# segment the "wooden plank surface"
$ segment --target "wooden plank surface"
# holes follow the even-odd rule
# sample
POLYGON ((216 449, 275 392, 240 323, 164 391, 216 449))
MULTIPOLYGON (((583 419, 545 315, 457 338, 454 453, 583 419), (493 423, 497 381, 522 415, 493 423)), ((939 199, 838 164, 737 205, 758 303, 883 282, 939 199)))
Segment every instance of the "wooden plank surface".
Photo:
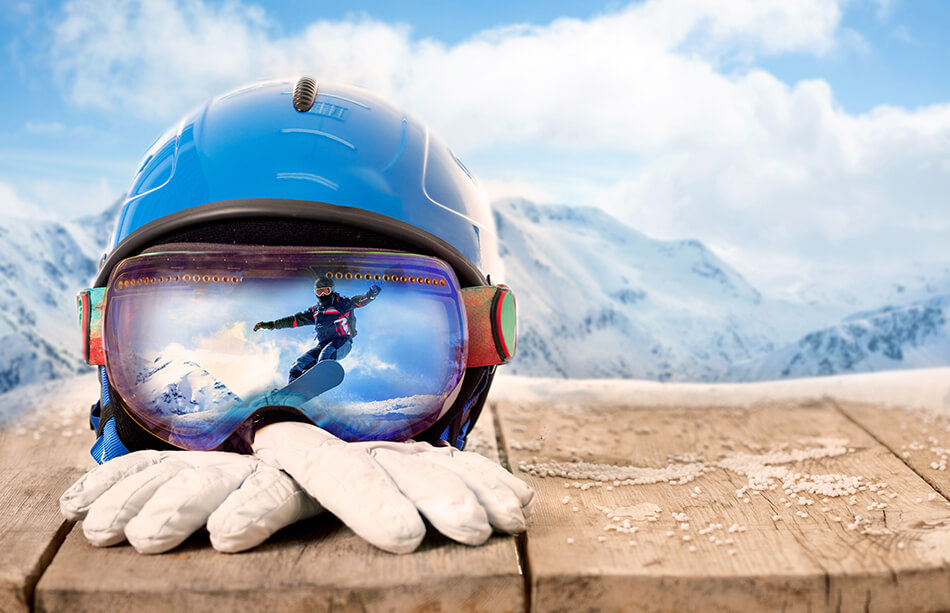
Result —
MULTIPOLYGON (((539 500, 525 543, 533 611, 635 610, 640 611, 933 611, 950 609, 950 548, 938 545, 950 542, 950 504, 898 458, 828 402, 779 402, 740 408, 627 406, 605 403, 592 406, 575 396, 496 404, 505 447, 512 466, 538 490, 539 500)), ((585 399, 598 404, 596 393, 585 399)))
MULTIPOLYGON (((211 611, 234 610, 309 611, 349 610, 370 611, 524 611, 524 582, 518 560, 516 538, 496 536, 484 547, 468 547, 450 542, 431 531, 417 553, 401 556, 385 553, 365 543, 328 514, 284 530, 262 546, 242 554, 225 555, 211 550, 206 534, 196 536, 170 554, 142 556, 126 545, 99 550, 88 545, 78 525, 70 534, 36 589, 36 611, 211 611)), ((470 447, 491 456, 494 443, 491 414, 482 417, 470 447)))
POLYGON ((94 463, 88 452, 95 438, 88 425, 89 400, 95 397, 97 388, 94 377, 72 382, 73 389, 64 394, 60 385, 41 390, 29 388, 0 397, 0 414, 16 413, 16 417, 0 429, 0 612, 29 611, 35 584, 71 526, 60 514, 58 504, 59 495, 77 478, 94 463))
POLYGON ((837 408, 867 431, 900 458, 929 483, 944 497, 950 497, 950 411, 929 409, 884 407, 872 404, 841 401, 833 401, 837 408))
MULTIPOLYGON (((679 404, 675 391, 663 396, 662 406, 598 394, 592 382, 590 391, 495 403, 510 464, 538 489, 539 501, 524 544, 530 595, 525 594, 516 538, 496 537, 484 548, 468 548, 431 534, 416 555, 392 556, 369 547, 329 515, 292 527, 252 552, 229 556, 212 551, 205 535, 198 535, 170 554, 142 557, 127 546, 95 550, 58 515, 57 496, 91 464, 86 402, 95 392, 43 395, 25 405, 23 417, 0 431, 0 611, 27 611, 35 585, 37 611, 215 609, 223 608, 293 610, 524 610, 527 599, 533 611, 591 610, 698 611, 798 610, 911 611, 950 610, 950 452, 950 416, 940 412, 885 409, 864 402, 777 400, 756 404, 738 395, 733 406, 717 391, 715 408, 701 406, 702 394, 679 404), (859 488, 854 492, 809 493, 809 479, 859 488), (572 472, 567 478, 539 474, 572 472)), ((493 456, 492 418, 486 413, 468 448, 493 456)))

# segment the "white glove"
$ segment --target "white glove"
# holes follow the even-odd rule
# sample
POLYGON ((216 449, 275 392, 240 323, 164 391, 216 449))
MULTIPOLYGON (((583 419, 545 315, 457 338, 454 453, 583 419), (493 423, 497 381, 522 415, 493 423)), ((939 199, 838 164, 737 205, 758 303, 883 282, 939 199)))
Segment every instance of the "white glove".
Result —
POLYGON ((74 520, 84 518, 83 532, 91 544, 102 547, 120 543, 127 539, 139 553, 161 553, 174 548, 206 523, 215 549, 227 552, 242 551, 258 545, 279 529, 321 512, 319 505, 285 474, 253 457, 235 453, 202 451, 160 451, 149 450, 131 453, 111 460, 95 468, 70 487, 59 500, 63 516, 74 520))
POLYGON ((522 532, 534 498, 533 490, 499 465, 479 455, 418 442, 370 442, 347 443, 314 425, 296 422, 280 422, 265 426, 256 433, 253 448, 256 456, 273 466, 283 469, 323 506, 371 544, 395 554, 414 551, 424 537, 425 529, 420 513, 438 530, 454 540, 471 545, 485 543, 494 528, 509 533, 522 532))

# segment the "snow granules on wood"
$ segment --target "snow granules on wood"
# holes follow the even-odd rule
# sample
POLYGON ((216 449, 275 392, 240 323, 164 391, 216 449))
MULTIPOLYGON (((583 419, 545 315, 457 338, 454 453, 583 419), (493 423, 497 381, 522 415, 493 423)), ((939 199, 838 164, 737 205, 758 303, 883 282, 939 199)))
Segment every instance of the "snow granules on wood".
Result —
MULTIPOLYGON (((855 474, 816 470, 821 460, 838 458, 856 451, 844 441, 813 439, 810 446, 800 447, 787 443, 767 449, 737 442, 733 448, 718 454, 717 459, 706 459, 696 452, 668 455, 666 466, 656 467, 586 462, 576 458, 571 461, 539 461, 538 457, 519 464, 521 470, 539 478, 552 477, 566 479, 565 488, 583 491, 599 487, 598 501, 609 499, 622 486, 659 484, 680 485, 692 482, 706 474, 722 470, 739 477, 735 494, 739 507, 767 498, 771 505, 783 504, 795 512, 794 521, 813 522, 822 516, 850 531, 871 536, 894 534, 880 523, 888 502, 898 497, 898 493, 888 489, 888 484, 855 474), (858 503, 868 511, 871 518, 831 516, 832 512, 855 509, 858 503), (842 499, 841 508, 834 508, 833 499, 842 499), (803 470, 805 462, 811 472, 803 470)), ((738 523, 706 524, 682 511, 674 511, 662 518, 659 506, 649 502, 623 507, 592 505, 587 501, 586 507, 594 506, 609 519, 598 540, 604 541, 610 533, 633 535, 637 532, 636 522, 666 522, 653 535, 668 543, 679 541, 692 552, 697 550, 696 541, 704 537, 733 556, 739 552, 733 536, 747 529, 738 523)), ((792 516, 781 516, 774 509, 767 515, 776 527, 779 522, 792 522, 792 516)), ((695 498, 706 489, 693 484, 681 496, 695 498)), ((583 494, 563 497, 562 502, 580 505, 583 494)), ((934 449, 940 451, 950 466, 950 449, 934 449)), ((938 500, 938 494, 927 496, 930 501, 938 500)))
POLYGON ((621 534, 636 534, 640 529, 631 522, 636 521, 649 521, 658 519, 661 508, 653 503, 641 503, 631 507, 620 507, 614 508, 598 505, 593 505, 612 521, 603 527, 603 531, 612 531, 621 534))
POLYGON ((556 460, 542 463, 519 463, 520 470, 534 476, 543 477, 557 477, 574 480, 567 486, 586 490, 593 486, 602 486, 604 481, 614 481, 616 485, 645 485, 663 482, 680 485, 693 481, 700 476, 716 468, 704 462, 676 463, 669 464, 664 468, 654 468, 625 465, 598 464, 580 461, 564 462, 556 460), (595 483, 581 484, 578 480, 594 481, 595 483))
MULTIPOLYGON (((783 465, 825 458, 837 457, 854 451, 837 442, 828 442, 825 446, 800 449, 789 449, 787 444, 763 452, 753 453, 735 451, 723 453, 716 462, 705 461, 699 453, 671 454, 667 467, 655 468, 628 465, 598 464, 578 460, 567 462, 554 460, 546 462, 519 463, 520 470, 536 477, 557 477, 571 480, 564 487, 585 490, 612 482, 614 486, 646 485, 664 482, 674 485, 686 484, 715 469, 724 469, 748 478, 747 484, 736 491, 737 497, 747 504, 751 501, 747 493, 781 489, 796 498, 799 493, 812 494, 826 499, 855 494, 866 487, 863 477, 840 474, 811 474, 796 472, 783 465)), ((806 496, 799 503, 810 506, 815 502, 806 496)), ((697 493, 698 486, 693 488, 693 493, 697 493)))
POLYGON ((611 508, 606 506, 593 505, 610 519, 621 518, 625 518, 636 521, 655 521, 663 510, 653 502, 644 502, 636 505, 611 508))

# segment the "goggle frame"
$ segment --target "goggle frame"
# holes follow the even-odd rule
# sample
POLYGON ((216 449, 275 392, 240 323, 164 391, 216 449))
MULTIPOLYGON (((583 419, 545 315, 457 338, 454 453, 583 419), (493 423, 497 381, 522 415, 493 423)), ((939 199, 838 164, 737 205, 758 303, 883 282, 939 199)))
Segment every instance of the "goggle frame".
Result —
MULTIPOLYGON (((493 285, 462 288, 461 292, 466 313, 469 335, 469 348, 466 368, 507 364, 515 355, 517 340, 517 308, 514 293, 507 285, 493 285)), ((106 366, 106 354, 103 341, 104 314, 108 298, 108 286, 82 289, 77 296, 77 306, 81 335, 81 355, 88 365, 106 366)))

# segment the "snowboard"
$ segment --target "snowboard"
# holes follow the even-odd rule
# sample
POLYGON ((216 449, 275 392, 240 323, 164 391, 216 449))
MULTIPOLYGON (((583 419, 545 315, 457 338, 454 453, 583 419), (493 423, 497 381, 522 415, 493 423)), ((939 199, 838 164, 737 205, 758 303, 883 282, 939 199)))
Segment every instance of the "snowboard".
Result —
POLYGON ((308 399, 315 397, 337 386, 344 380, 344 370, 337 360, 324 360, 305 371, 296 379, 280 390, 290 393, 296 394, 308 399))
POLYGON ((296 379, 284 387, 270 392, 266 395, 265 403, 273 405, 290 404, 301 404, 310 400, 339 385, 344 380, 344 370, 337 360, 324 360, 305 371, 296 379), (288 399, 294 401, 289 403, 288 399))

